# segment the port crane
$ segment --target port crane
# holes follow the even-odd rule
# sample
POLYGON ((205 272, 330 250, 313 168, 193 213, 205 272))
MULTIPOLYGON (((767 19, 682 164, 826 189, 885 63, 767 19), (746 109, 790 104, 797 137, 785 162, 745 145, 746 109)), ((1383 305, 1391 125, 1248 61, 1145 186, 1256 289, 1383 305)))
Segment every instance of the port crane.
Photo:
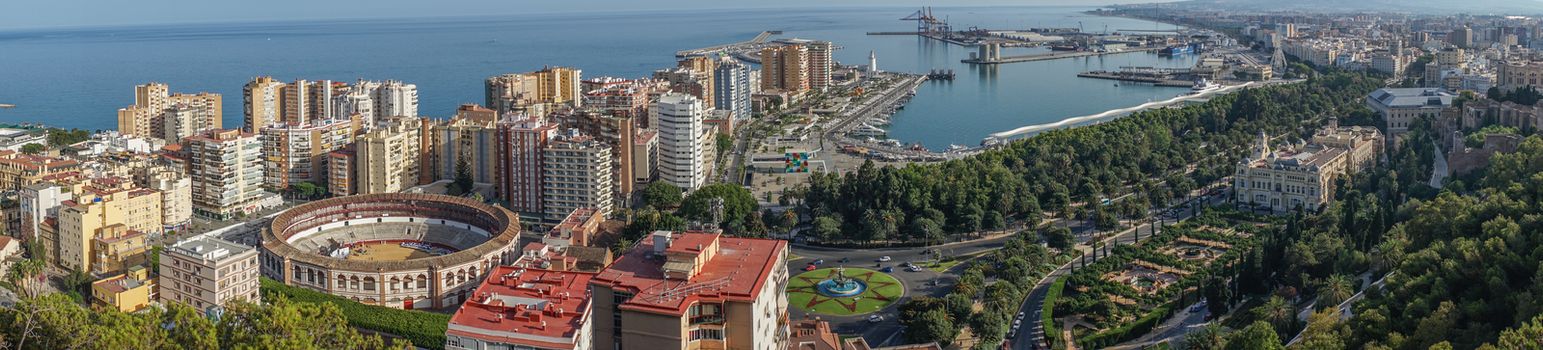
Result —
POLYGON ((933 15, 932 7, 924 7, 908 16, 900 19, 906 21, 917 21, 917 32, 920 34, 938 34, 951 32, 951 28, 946 20, 940 20, 933 15))

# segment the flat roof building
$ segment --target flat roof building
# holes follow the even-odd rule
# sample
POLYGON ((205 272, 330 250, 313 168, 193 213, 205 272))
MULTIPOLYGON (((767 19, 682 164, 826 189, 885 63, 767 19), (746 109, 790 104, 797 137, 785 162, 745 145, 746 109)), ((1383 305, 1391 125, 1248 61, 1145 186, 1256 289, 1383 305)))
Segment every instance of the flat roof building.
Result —
POLYGON ((1408 131, 1409 127, 1414 120, 1421 117, 1439 117, 1442 110, 1451 106, 1456 96, 1450 92, 1439 88, 1384 88, 1375 91, 1367 97, 1368 106, 1375 111, 1384 119, 1388 134, 1397 135, 1408 131))
POLYGON ((162 301, 180 302, 203 311, 211 307, 222 307, 230 300, 243 300, 255 303, 260 301, 258 251, 254 248, 212 237, 201 236, 185 240, 166 247, 160 260, 159 293, 162 301))
POLYGON ((446 334, 445 349, 460 350, 508 349, 573 350, 592 349, 592 323, 588 285, 594 273, 570 271, 556 271, 514 266, 500 266, 493 269, 474 294, 451 318, 446 334))

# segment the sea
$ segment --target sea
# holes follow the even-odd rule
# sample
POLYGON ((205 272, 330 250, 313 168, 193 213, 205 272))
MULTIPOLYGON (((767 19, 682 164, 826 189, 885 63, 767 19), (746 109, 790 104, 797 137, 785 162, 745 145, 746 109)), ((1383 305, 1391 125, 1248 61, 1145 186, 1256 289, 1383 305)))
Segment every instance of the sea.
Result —
MULTIPOLYGON (((242 85, 256 76, 270 75, 280 80, 398 80, 418 85, 421 115, 448 118, 461 103, 483 103, 483 80, 491 75, 536 70, 548 65, 582 68, 584 76, 646 77, 654 70, 674 66, 675 51, 748 40, 766 29, 783 31, 777 38, 800 38, 833 41, 838 47, 834 59, 844 64, 867 64, 869 52, 875 52, 880 70, 922 74, 935 69, 954 69, 957 79, 925 83, 906 107, 893 116, 889 137, 939 150, 951 144, 974 146, 990 133, 1168 99, 1188 89, 1075 77, 1081 71, 1118 69, 1123 66, 1190 67, 1197 61, 1195 56, 1163 57, 1148 52, 977 67, 960 61, 976 50, 915 36, 866 35, 870 32, 915 31, 916 22, 900 20, 919 9, 904 7, 839 7, 827 8, 622 12, 352 20, 251 22, 68 28, 0 31, 0 103, 17 105, 0 111, 0 123, 40 123, 55 127, 103 130, 116 128, 116 110, 133 103, 133 86, 149 82, 167 83, 173 92, 211 92, 223 94, 224 127, 241 125, 242 85)), ((1174 29, 1171 25, 1133 19, 1087 15, 1094 7, 935 7, 932 13, 957 29, 1081 28, 1089 32, 1174 29)), ((1003 55, 1043 52, 1047 48, 1008 48, 1003 55)))

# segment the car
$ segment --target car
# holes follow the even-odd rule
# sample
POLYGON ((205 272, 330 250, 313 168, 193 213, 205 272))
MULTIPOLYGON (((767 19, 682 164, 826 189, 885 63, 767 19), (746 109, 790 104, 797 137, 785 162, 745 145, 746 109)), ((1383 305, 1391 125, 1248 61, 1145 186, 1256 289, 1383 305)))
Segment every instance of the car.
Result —
POLYGON ((807 271, 812 271, 817 269, 817 266, 813 264, 809 264, 802 270, 807 271))
POLYGON ((878 262, 887 262, 892 260, 893 259, 889 256, 882 256, 877 259, 878 262))
POLYGON ((919 272, 923 270, 924 269, 918 266, 911 266, 906 269, 906 270, 910 272, 919 272))
POLYGON ((1013 326, 1016 327, 1020 325, 1021 323, 1021 319, 1015 319, 1013 322, 1013 326))
POLYGON ((1016 317, 1016 318, 1021 319, 1025 317, 1027 313, 1023 312, 1019 312, 1016 317))
POLYGON ((882 267, 880 271, 886 273, 892 273, 894 272, 894 268, 891 266, 882 267))
POLYGON ((825 263, 825 260, 823 259, 817 259, 812 262, 812 264, 817 265, 821 265, 825 263))
POLYGON ((838 263, 846 263, 850 262, 850 258, 844 257, 840 259, 839 258, 838 263))
POLYGON ((910 267, 914 266, 912 262, 906 261, 901 264, 901 266, 909 268, 910 267))
POLYGON ((867 319, 868 322, 873 323, 878 323, 884 321, 884 317, 880 315, 870 315, 867 319))

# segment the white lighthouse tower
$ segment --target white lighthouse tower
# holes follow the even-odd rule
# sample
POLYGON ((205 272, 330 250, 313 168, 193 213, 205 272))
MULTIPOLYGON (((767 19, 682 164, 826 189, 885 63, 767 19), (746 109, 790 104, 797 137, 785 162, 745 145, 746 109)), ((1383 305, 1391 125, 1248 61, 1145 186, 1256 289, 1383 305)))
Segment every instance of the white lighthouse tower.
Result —
POLYGON ((877 67, 876 60, 876 52, 872 50, 870 52, 868 67, 868 73, 876 73, 879 71, 877 67))

